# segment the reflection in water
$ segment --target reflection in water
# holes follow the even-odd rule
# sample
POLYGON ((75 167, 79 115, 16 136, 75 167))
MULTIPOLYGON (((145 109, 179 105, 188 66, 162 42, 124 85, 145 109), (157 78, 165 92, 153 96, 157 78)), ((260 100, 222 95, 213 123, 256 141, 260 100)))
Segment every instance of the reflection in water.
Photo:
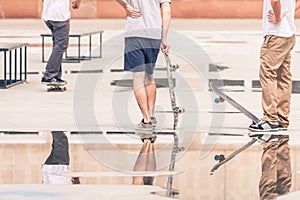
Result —
POLYGON ((291 187, 291 180, 292 178, 291 169, 290 148, 288 143, 289 139, 288 135, 275 136, 274 134, 274 139, 269 140, 268 142, 262 143, 263 151, 261 160, 262 166, 262 173, 259 185, 260 200, 267 199, 273 199, 278 196, 288 193, 291 187))
MULTIPOLYGON (((151 136, 147 138, 143 138, 142 136, 143 145, 135 164, 134 169, 134 171, 154 171, 156 170, 156 166, 155 153, 154 143, 156 139, 156 135, 151 135, 151 136)), ((133 177, 133 184, 138 185, 153 185, 153 183, 154 177, 133 177)))

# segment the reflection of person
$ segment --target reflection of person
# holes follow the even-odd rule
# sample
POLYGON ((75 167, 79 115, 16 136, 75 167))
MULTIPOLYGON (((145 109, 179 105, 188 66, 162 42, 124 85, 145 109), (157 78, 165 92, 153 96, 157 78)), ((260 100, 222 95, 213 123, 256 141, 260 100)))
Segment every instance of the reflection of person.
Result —
MULTIPOLYGON (((154 144, 156 137, 157 136, 154 136, 151 138, 148 137, 144 139, 142 137, 143 145, 143 146, 140 152, 134 167, 134 171, 155 171, 156 169, 155 151, 154 144)), ((153 182, 154 178, 152 177, 134 177, 133 180, 133 184, 138 185, 153 185, 153 182)))
POLYGON ((72 177, 71 180, 72 184, 80 184, 80 178, 78 177, 72 177))
POLYGON ((291 186, 292 176, 291 169, 290 150, 288 142, 290 136, 286 135, 284 136, 279 136, 275 137, 273 136, 269 142, 262 143, 263 151, 264 149, 261 160, 262 164, 262 172, 260 181, 259 186, 260 200, 266 200, 273 199, 279 195, 283 195, 289 192, 291 186))
POLYGON ((53 140, 52 143, 52 148, 51 152, 49 156, 42 167, 43 179, 43 183, 46 184, 69 184, 69 178, 64 176, 58 176, 54 174, 64 172, 69 172, 69 151, 68 140, 65 134, 61 131, 51 131, 53 140))
POLYGON ((160 47, 164 53, 168 54, 170 46, 167 43, 167 34, 169 27, 171 16, 170 4, 172 0, 153 0, 149 1, 135 0, 116 0, 126 11, 127 14, 125 40, 125 48, 124 69, 133 72, 133 81, 134 93, 143 116, 142 121, 137 125, 137 129, 153 129, 156 125, 156 119, 154 116, 154 111, 156 96, 156 86, 153 74, 156 61, 159 53, 160 47))
MULTIPOLYGON (((42 17, 46 24, 49 29, 51 30, 52 34, 53 46, 51 55, 46 66, 46 70, 42 78, 41 83, 53 83, 66 84, 66 82, 61 79, 62 75, 62 57, 68 46, 69 39, 70 21, 69 22, 70 16, 70 10, 69 8, 70 0, 44 0, 42 17)), ((81 0, 72 0, 72 9, 78 9, 80 5, 81 0)))

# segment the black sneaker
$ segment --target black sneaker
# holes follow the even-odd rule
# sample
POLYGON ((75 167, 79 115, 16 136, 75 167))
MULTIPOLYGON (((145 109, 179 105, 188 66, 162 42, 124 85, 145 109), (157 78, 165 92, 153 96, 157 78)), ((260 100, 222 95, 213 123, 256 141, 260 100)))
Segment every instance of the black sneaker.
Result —
POLYGON ((148 139, 151 143, 154 143, 156 140, 157 136, 154 134, 152 135, 143 135, 141 138, 141 139, 144 144, 144 141, 148 139))
POLYGON ((67 81, 63 80, 59 78, 56 78, 56 82, 64 85, 67 84, 67 81))
POLYGON ((138 125, 137 123, 136 129, 139 130, 153 130, 153 125, 151 121, 147 123, 144 122, 144 118, 138 125))
POLYGON ((51 78, 52 79, 47 79, 43 77, 41 81, 43 84, 52 84, 63 85, 67 84, 67 82, 61 79, 51 78))
POLYGON ((275 132, 279 130, 279 124, 275 122, 270 122, 261 120, 261 121, 255 124, 252 124, 249 126, 249 130, 256 132, 275 132))
POLYGON ((48 84, 53 82, 53 80, 51 79, 47 79, 43 77, 41 80, 42 83, 48 84))

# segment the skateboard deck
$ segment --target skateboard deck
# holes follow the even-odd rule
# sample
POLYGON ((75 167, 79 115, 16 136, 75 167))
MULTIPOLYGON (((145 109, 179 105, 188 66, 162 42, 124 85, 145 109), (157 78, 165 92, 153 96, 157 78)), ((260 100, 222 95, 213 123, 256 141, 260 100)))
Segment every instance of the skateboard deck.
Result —
MULTIPOLYGON (((173 125, 173 129, 176 130, 179 118, 179 114, 183 113, 184 112, 184 108, 180 107, 177 106, 176 98, 174 88, 173 76, 173 72, 177 70, 179 67, 178 65, 174 65, 172 64, 169 56, 165 54, 164 55, 166 62, 166 66, 168 81, 168 85, 170 98, 171 102, 173 117, 174 118, 173 125)), ((178 142, 178 136, 175 130, 174 137, 174 144, 173 149, 171 154, 171 158, 169 166, 169 171, 174 171, 177 153, 178 153, 184 149, 180 148, 178 142)), ((179 194, 172 188, 173 180, 173 176, 168 177, 167 188, 167 196, 169 197, 179 194)))
POLYGON ((251 120, 255 123, 257 123, 261 120, 253 114, 241 105, 238 103, 233 99, 224 93, 212 82, 211 81, 210 85, 214 93, 215 93, 220 97, 215 99, 215 103, 221 103, 225 101, 227 102, 235 108, 241 112, 251 120))
POLYGON ((62 92, 66 91, 67 89, 65 85, 66 84, 52 83, 48 83, 47 86, 47 92, 57 91, 62 92))
POLYGON ((174 88, 173 75, 172 73, 177 69, 180 67, 177 65, 172 65, 171 61, 169 57, 169 56, 164 54, 165 59, 166 61, 166 65, 168 81, 169 92, 171 103, 174 120, 173 125, 173 129, 176 130, 178 122, 178 115, 184 112, 184 110, 182 107, 178 107, 176 103, 176 100, 174 88))

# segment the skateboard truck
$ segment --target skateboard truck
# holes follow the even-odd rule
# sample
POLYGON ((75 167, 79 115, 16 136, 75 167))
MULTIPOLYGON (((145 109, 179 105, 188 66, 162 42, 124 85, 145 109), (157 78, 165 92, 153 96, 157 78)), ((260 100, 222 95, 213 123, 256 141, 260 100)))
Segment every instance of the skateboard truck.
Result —
POLYGON ((170 66, 170 67, 172 71, 176 71, 180 66, 177 64, 173 64, 171 65, 170 66))
POLYGON ((225 100, 225 98, 221 97, 217 98, 215 98, 215 103, 223 103, 225 100))
POLYGON ((177 114, 181 114, 185 112, 185 109, 181 107, 176 107, 174 112, 179 113, 177 114))
POLYGON ((219 163, 225 160, 225 156, 222 154, 218 155, 215 155, 214 160, 219 161, 219 163))
POLYGON ((50 88, 47 88, 47 92, 56 91, 58 91, 63 92, 67 90, 67 88, 65 86, 57 85, 48 84, 47 86, 50 88))

